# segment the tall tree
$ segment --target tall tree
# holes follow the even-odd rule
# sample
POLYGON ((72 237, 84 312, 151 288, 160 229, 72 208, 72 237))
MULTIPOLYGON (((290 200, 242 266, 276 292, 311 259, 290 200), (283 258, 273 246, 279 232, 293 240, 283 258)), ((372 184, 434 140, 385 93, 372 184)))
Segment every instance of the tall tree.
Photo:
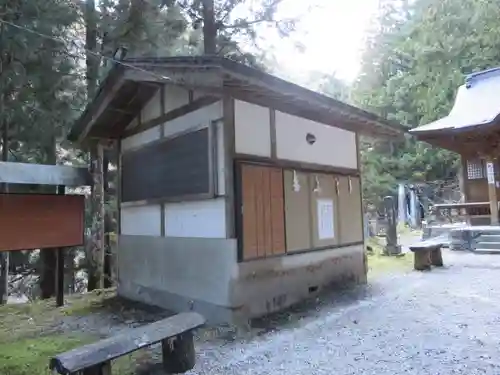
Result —
MULTIPOLYGON (((0 35, 0 61, 1 65, 0 80, 0 92, 3 108, 0 112, 3 128, 9 130, 3 134, 3 157, 14 155, 17 161, 56 163, 55 143, 62 135, 66 126, 72 121, 72 107, 77 101, 73 91, 72 99, 66 94, 73 89, 74 79, 70 79, 75 67, 75 62, 70 51, 70 43, 61 41, 76 21, 76 13, 73 4, 69 1, 57 0, 35 1, 25 2, 0 1, 2 31, 0 35)), ((46 256, 47 252, 41 252, 40 282, 43 296, 49 296, 52 292, 55 278, 51 272, 52 263, 46 256)))
POLYGON ((217 29, 215 21, 215 13, 214 0, 202 0, 203 29, 204 53, 209 55, 213 55, 217 54, 217 48, 216 44, 217 34, 217 29))
MULTIPOLYGON (((417 0, 413 1, 384 1, 377 28, 367 44, 363 61, 362 73, 355 86, 353 98, 358 105, 411 127, 430 122, 447 115, 453 104, 457 88, 464 83, 464 74, 500 65, 500 51, 498 47, 500 31, 495 15, 500 11, 500 2, 493 0, 417 0)), ((386 194, 394 192, 398 180, 417 182, 426 181, 447 181, 455 179, 459 162, 456 154, 408 139, 397 144, 370 140, 366 140, 362 150, 364 174, 364 193, 367 200, 376 201, 386 194)))
POLYGON ((279 6, 286 0, 260 0, 256 1, 246 0, 163 0, 164 6, 178 6, 188 20, 192 30, 202 30, 204 53, 220 55, 253 65, 258 65, 258 61, 253 54, 241 47, 243 43, 255 44, 258 33, 259 27, 263 25, 272 25, 282 36, 286 36, 295 29, 296 19, 278 17, 279 6))

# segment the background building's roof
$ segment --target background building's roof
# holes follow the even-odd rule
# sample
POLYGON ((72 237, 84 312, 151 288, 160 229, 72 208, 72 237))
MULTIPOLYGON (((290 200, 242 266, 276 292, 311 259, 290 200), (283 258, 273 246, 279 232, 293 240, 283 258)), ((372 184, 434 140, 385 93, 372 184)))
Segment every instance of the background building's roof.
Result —
POLYGON ((192 90, 201 90, 208 94, 220 95, 228 89, 235 98, 245 100, 264 105, 312 120, 353 131, 357 131, 376 136, 400 137, 407 128, 390 122, 371 113, 286 81, 261 71, 221 57, 209 56, 193 57, 143 58, 127 59, 113 67, 106 79, 102 83, 96 96, 70 131, 68 138, 74 141, 82 141, 88 138, 120 138, 125 128, 136 115, 138 110, 158 91, 161 84, 169 83, 185 87, 192 90))
POLYGON ((411 134, 419 135, 445 133, 453 133, 476 130, 478 126, 491 125, 495 125, 500 118, 500 68, 494 68, 469 75, 466 78, 465 84, 459 87, 456 97, 454 105, 448 116, 422 126, 410 130, 411 134))

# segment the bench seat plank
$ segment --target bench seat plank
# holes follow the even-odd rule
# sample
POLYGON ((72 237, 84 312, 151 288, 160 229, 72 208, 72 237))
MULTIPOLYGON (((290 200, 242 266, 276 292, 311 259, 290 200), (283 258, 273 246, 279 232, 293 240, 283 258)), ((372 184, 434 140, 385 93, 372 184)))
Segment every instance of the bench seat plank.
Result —
POLYGON ((447 241, 445 236, 437 236, 439 237, 430 238, 410 245, 409 248, 412 252, 425 250, 429 250, 437 247, 441 247, 445 245, 447 241))
POLYGON ((51 359, 49 368, 55 370, 60 374, 72 374, 98 364, 108 362, 114 359, 160 342, 168 338, 177 336, 185 332, 191 331, 205 324, 205 318, 200 314, 193 312, 183 313, 161 320, 145 326, 131 329, 125 333, 102 340, 61 354, 51 359))

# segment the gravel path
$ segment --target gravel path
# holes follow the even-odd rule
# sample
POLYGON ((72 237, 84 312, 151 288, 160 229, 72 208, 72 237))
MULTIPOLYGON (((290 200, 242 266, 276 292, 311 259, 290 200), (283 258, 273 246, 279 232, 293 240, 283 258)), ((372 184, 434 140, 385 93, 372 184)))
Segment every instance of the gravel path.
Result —
POLYGON ((421 273, 413 272, 408 274, 393 276, 375 281, 369 286, 341 294, 324 297, 316 310, 297 319, 292 316, 292 327, 277 329, 249 340, 238 340, 231 342, 204 342, 197 345, 198 364, 191 374, 288 374, 375 374, 379 375, 410 374, 500 374, 500 308, 500 257, 492 255, 481 256, 445 251, 444 258, 448 266, 444 269, 421 273))
MULTIPOLYGON (((428 272, 412 272, 405 274, 396 274, 370 281, 369 285, 346 291, 324 295, 293 310, 255 322, 252 330, 246 334, 236 334, 230 328, 221 330, 223 338, 198 340, 197 345, 197 365, 189 374, 211 375, 326 374, 371 374, 375 375, 414 374, 422 375, 453 374, 500 374, 500 256, 452 252, 445 250, 443 255, 446 267, 428 272)), ((70 317, 59 327, 64 331, 90 331, 104 335, 113 335, 128 327, 142 324, 131 321, 117 321, 113 316, 103 315, 79 318, 70 317)), ((143 322, 162 318, 162 315, 145 315, 143 322)), ((141 374, 158 375, 163 372, 149 369, 141 374)), ((155 360, 159 360, 159 349, 154 349, 151 354, 155 360)))

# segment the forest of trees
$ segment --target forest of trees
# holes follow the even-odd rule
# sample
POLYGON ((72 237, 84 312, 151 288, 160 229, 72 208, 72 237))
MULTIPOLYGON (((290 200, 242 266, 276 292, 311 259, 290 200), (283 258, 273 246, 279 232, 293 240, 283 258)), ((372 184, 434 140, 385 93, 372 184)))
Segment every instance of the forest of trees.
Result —
MULTIPOLYGON (((112 62, 112 56, 119 47, 127 47, 127 56, 159 56, 192 55, 206 53, 222 55, 279 74, 279 67, 272 66, 255 43, 260 24, 269 24, 284 37, 293 32, 296 19, 278 19, 278 8, 284 0, 39 0, 22 1, 0 0, 0 124, 2 160, 51 164, 88 165, 91 155, 74 147, 64 139, 69 127, 95 93, 112 62), (245 17, 238 16, 242 7, 246 7, 245 17)), ((464 74, 500 65, 500 29, 495 18, 500 12, 500 3, 495 0, 383 0, 366 41, 360 76, 350 87, 332 74, 312 73, 309 87, 411 127, 434 120, 447 114, 453 102, 456 89, 463 81, 464 74)), ((394 192, 397 181, 454 181, 458 166, 457 155, 417 142, 409 136, 404 142, 363 139, 362 156, 364 202, 376 205, 384 195, 394 192)), ((38 253, 13 253, 10 260, 11 288, 19 288, 18 279, 30 280, 28 294, 45 297, 51 296, 51 250, 38 253)), ((91 246, 68 254, 69 286, 75 291, 99 287, 91 246)), ((106 214, 103 219, 107 233, 113 232, 113 207, 112 168, 116 153, 111 147, 104 156, 106 214)), ((89 228, 93 227, 94 219, 89 211, 87 218, 89 228)), ((4 191, 14 191, 20 187, 3 186, 4 191)), ((0 280, 0 296, 6 296, 0 280)))

